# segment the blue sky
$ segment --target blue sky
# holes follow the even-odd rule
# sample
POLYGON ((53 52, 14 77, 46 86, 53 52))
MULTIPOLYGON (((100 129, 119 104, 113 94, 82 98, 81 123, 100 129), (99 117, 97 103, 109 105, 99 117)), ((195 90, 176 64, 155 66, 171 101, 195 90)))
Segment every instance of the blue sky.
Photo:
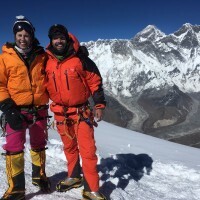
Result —
POLYGON ((45 0, 47 1, 37 0, 28 1, 20 0, 9 0, 1 2, 0 11, 0 28, 1 26, 0 43, 1 47, 6 41, 13 41, 12 27, 15 20, 15 16, 21 14, 27 17, 32 22, 36 29, 36 35, 43 46, 47 45, 49 41, 47 35, 49 27, 53 24, 58 23, 65 25, 69 31, 76 35, 81 42, 86 42, 91 40, 104 39, 129 39, 150 24, 157 26, 161 31, 167 34, 173 33, 181 27, 185 23, 200 24, 200 1, 196 0, 97 0, 77 0, 73 1, 63 0, 45 0))

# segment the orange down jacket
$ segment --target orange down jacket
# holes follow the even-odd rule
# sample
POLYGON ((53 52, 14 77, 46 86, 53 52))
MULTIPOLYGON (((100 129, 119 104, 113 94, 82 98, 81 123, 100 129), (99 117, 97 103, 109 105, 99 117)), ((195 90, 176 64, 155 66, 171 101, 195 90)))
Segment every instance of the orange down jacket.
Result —
POLYGON ((7 44, 2 47, 2 53, 0 56, 0 102, 10 97, 16 104, 20 106, 27 105, 33 105, 37 106, 44 105, 48 102, 48 94, 46 90, 46 84, 45 69, 44 69, 46 61, 46 55, 42 47, 37 47, 34 53, 35 58, 32 61, 28 69, 25 63, 20 57, 14 49, 12 44, 7 44))
POLYGON ((102 79, 97 67, 86 55, 85 59, 89 61, 85 70, 83 64, 81 60, 77 55, 77 53, 80 47, 79 43, 75 36, 71 34, 69 34, 71 41, 71 45, 68 50, 72 53, 62 61, 58 60, 52 52, 49 45, 47 48, 47 53, 49 58, 47 62, 46 69, 46 73, 48 78, 48 82, 47 87, 51 100, 56 104, 65 106, 70 107, 74 107, 78 105, 86 103, 89 97, 92 95, 96 108, 105 108, 105 101, 102 86, 102 79))

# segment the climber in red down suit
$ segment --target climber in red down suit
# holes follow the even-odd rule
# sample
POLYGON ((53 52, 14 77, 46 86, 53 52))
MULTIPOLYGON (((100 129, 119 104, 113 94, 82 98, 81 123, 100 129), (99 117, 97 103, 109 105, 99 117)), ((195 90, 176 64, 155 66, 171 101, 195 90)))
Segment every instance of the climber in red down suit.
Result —
POLYGON ((50 108, 54 115, 58 132, 60 134, 64 147, 64 152, 66 156, 68 168, 68 176, 57 184, 56 189, 60 192, 65 191, 85 185, 82 194, 84 198, 94 200, 107 199, 99 191, 99 178, 97 170, 97 159, 94 135, 94 128, 92 127, 96 125, 94 118, 95 116, 98 122, 102 119, 103 110, 106 104, 102 87, 102 79, 99 71, 96 65, 88 56, 88 52, 86 47, 80 46, 79 42, 74 35, 70 34, 64 26, 59 24, 56 24, 50 27, 48 35, 50 39, 50 43, 47 48, 48 59, 46 67, 47 83, 47 88, 51 100, 53 101, 50 108), (94 102, 94 116, 88 100, 91 95, 94 102), (81 170, 79 153, 82 159, 82 171, 81 170), (83 171, 83 178, 80 176, 83 171))

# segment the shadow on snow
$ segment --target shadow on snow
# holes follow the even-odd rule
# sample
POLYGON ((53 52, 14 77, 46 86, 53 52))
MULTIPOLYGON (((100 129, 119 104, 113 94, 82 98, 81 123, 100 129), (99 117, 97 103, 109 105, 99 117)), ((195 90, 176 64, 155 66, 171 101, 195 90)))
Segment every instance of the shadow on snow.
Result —
POLYGON ((101 159, 101 162, 99 166, 99 170, 102 174, 103 175, 99 178, 103 181, 103 184, 100 189, 109 198, 113 190, 117 188, 121 188, 123 190, 126 188, 129 183, 130 179, 131 180, 139 181, 142 178, 144 174, 150 175, 152 168, 153 159, 149 156, 146 154, 140 154, 136 155, 129 153, 131 154, 117 154, 111 158, 101 159), (112 180, 117 177, 117 183, 113 183, 112 180))
MULTIPOLYGON (((141 154, 135 155, 130 153, 128 154, 117 154, 111 157, 107 158, 102 158, 99 165, 98 166, 98 170, 100 173, 100 179, 103 183, 100 189, 105 196, 106 196, 108 200, 111 194, 116 188, 121 188, 123 191, 128 185, 130 180, 134 180, 137 182, 142 178, 145 173, 149 175, 152 170, 152 166, 153 160, 151 157, 146 154, 141 154), (113 179, 116 178, 115 183, 113 183, 113 179)), ((56 184, 61 180, 66 178, 67 176, 67 172, 62 172, 58 173, 53 175, 54 176, 49 177, 51 182, 51 193, 55 192, 56 184)), ((37 193, 28 194, 26 197, 27 200, 32 198, 34 196, 40 194, 41 196, 42 192, 38 191, 37 193)))

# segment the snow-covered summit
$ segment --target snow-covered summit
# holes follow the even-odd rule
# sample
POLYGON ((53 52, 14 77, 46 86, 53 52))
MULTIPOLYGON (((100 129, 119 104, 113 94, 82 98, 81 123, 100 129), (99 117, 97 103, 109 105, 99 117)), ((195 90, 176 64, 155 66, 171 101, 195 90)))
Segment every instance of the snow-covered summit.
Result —
POLYGON ((137 33, 135 37, 134 38, 135 40, 139 42, 143 42, 147 40, 155 41, 160 39, 164 37, 166 35, 158 29, 155 25, 148 25, 148 26, 141 31, 142 32, 137 33))

